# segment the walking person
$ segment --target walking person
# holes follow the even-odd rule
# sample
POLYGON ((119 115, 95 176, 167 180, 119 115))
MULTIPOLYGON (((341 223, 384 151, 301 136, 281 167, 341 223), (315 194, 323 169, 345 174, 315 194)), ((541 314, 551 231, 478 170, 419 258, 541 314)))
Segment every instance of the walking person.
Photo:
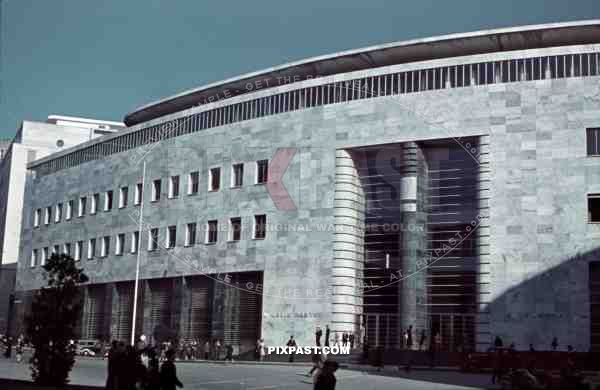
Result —
POLYGON ((321 346, 321 341, 322 333, 323 333, 320 327, 317 327, 315 333, 315 338, 316 346, 319 347, 321 346))
POLYGON ((160 380, 160 374, 158 357, 157 353, 155 349, 151 348, 148 352, 148 368, 146 384, 146 390, 160 390, 161 385, 160 380))
POLYGON ((218 338, 215 342, 214 347, 214 360, 219 360, 220 358, 221 347, 221 343, 219 339, 218 338))
POLYGON ((554 337, 552 341, 551 346, 553 351, 556 351, 558 347, 558 342, 557 337, 554 337))
POLYGON ((233 357, 233 347, 231 344, 227 344, 226 349, 226 355, 225 359, 226 363, 228 361, 232 363, 234 362, 233 357))
POLYGON ((335 331, 334 334, 334 346, 339 346, 339 335, 337 331, 335 331))
POLYGON ((501 338, 497 335, 494 341, 494 345, 495 349, 499 349, 503 347, 503 342, 501 338))
POLYGON ((111 347, 108 352, 107 375, 107 379, 105 389, 110 390, 117 389, 116 383, 116 374, 115 376, 116 368, 115 361, 117 356, 118 350, 118 344, 116 340, 113 340, 111 347))
POLYGON ((336 381, 335 373, 339 366, 337 362, 328 360, 324 362, 323 367, 320 372, 317 376, 314 386, 314 390, 335 390, 337 379, 336 381))
POLYGON ((342 335, 342 346, 345 347, 346 347, 346 346, 348 342, 348 335, 345 331, 342 335))
POLYGON ((421 335, 419 341, 419 351, 422 351, 426 340, 426 336, 425 329, 422 329, 421 335))
POLYGON ((183 384, 178 380, 176 372, 176 367, 174 363, 175 353, 174 349, 168 349, 165 355, 167 360, 162 364, 160 371, 160 380, 161 390, 175 390, 176 386, 182 388, 183 384))
POLYGON ((264 339, 261 338, 258 342, 258 351, 259 361, 261 361, 265 360, 266 351, 265 346, 264 339))
POLYGON ((308 373, 307 376, 311 377, 315 371, 318 371, 322 366, 322 355, 320 349, 318 349, 318 351, 312 355, 312 364, 313 364, 311 369, 308 373))
POLYGON ((207 340, 204 345, 204 358, 205 360, 209 360, 210 354, 210 342, 207 340))
MULTIPOLYGON (((297 345, 293 335, 291 335, 290 338, 287 343, 286 346, 295 348, 297 345)), ((289 355, 289 362, 294 362, 294 359, 295 351, 291 351, 289 355)))
POLYGON ((330 337, 330 330, 329 325, 326 325, 325 338, 325 346, 329 347, 330 337))
POLYGON ((350 349, 353 350, 354 348, 354 344, 355 338, 354 333, 350 333, 349 338, 350 345, 350 349))
POLYGON ((412 350, 413 340, 413 334, 412 325, 410 325, 407 331, 407 338, 406 336, 407 342, 407 348, 408 350, 412 350))
POLYGON ((18 339, 15 351, 16 353, 16 359, 17 363, 21 363, 23 354, 23 346, 24 348, 23 341, 18 339))

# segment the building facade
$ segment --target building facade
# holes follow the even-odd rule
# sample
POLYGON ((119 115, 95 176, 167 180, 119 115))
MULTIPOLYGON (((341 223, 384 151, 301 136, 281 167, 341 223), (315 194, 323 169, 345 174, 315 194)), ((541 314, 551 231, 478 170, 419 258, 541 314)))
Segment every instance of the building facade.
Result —
POLYGON ((83 288, 85 302, 81 322, 81 338, 130 338, 137 259, 140 276, 137 332, 158 339, 221 340, 242 352, 252 350, 257 338, 264 337, 267 345, 282 345, 292 333, 301 345, 313 344, 315 327, 329 325, 334 332, 353 332, 374 346, 400 347, 402 331, 412 325, 413 333, 440 334, 445 349, 487 349, 496 335, 520 347, 548 348, 553 336, 581 351, 600 346, 596 291, 599 280, 596 238, 600 237, 600 159, 600 20, 495 30, 395 43, 301 61, 205 86, 142 107, 126 116, 127 129, 47 156, 29 164, 16 288, 24 300, 44 283, 39 266, 54 252, 70 252, 91 279, 83 288))
POLYGON ((114 132, 125 127, 123 123, 72 117, 51 115, 46 122, 23 121, 12 141, 2 143, 0 152, 0 262, 2 266, 0 271, 2 283, 0 287, 0 333, 6 333, 6 321, 8 317, 9 296, 14 286, 15 268, 19 255, 20 236, 22 229, 22 220, 26 173, 28 163, 57 151, 103 135, 114 132))

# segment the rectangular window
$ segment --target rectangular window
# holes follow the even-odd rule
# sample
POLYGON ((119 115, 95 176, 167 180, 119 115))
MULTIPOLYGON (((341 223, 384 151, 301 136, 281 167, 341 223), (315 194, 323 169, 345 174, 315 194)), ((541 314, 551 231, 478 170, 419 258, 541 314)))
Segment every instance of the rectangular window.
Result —
POLYGON ((234 188, 238 188, 242 186, 243 184, 243 165, 242 163, 232 164, 232 176, 231 187, 234 188))
POLYGON ((59 223, 61 221, 62 217, 62 213, 63 205, 62 203, 58 203, 55 208, 55 216, 54 221, 55 223, 59 223))
POLYGON ((98 195, 97 193, 92 195, 90 211, 90 215, 91 213, 92 215, 97 213, 97 211, 99 200, 99 193, 98 195))
POLYGON ((186 225, 185 238, 185 246, 191 246, 195 245, 196 241, 196 227, 197 227, 196 223, 189 223, 186 225))
POLYGON ((230 241, 240 241, 241 237, 241 228, 242 230, 241 218, 237 217, 230 219, 230 241))
POLYGON ((73 200, 69 200, 67 203, 66 214, 65 218, 66 220, 70 220, 72 218, 73 212, 73 208, 74 202, 73 200))
POLYGON ((68 255, 66 256, 71 256, 71 244, 69 243, 65 243, 63 246, 63 254, 68 255))
POLYGON ((128 204, 128 187, 124 186, 126 187, 121 187, 119 191, 119 208, 123 208, 127 206, 128 204))
POLYGON ((78 216, 80 217, 84 216, 86 212, 86 208, 87 198, 85 197, 81 197, 79 200, 78 216))
POLYGON ((133 253, 137 253, 139 245, 139 231, 136 231, 131 234, 131 243, 130 252, 133 253))
POLYGON ((161 179, 157 179, 153 181, 152 190, 152 201, 155 202, 160 200, 161 188, 161 179))
POLYGON ((600 194, 588 194, 588 223, 600 223, 600 194))
POLYGON ((196 171, 195 172, 191 172, 189 175, 188 182, 188 195, 197 194, 199 190, 199 173, 200 172, 196 171))
POLYGON ((587 156, 600 156, 600 128, 588 128, 586 130, 587 152, 587 156))
POLYGON ((256 162, 256 183, 259 184, 266 183, 268 179, 268 160, 260 160, 256 162))
POLYGON ((171 176, 169 182, 169 198, 175 198, 179 196, 179 176, 171 176))
POLYGON ((118 255, 122 255, 123 253, 124 244, 125 240, 125 234, 122 233, 117 235, 116 239, 115 254, 118 255))
POLYGON ((142 183, 137 183, 135 188, 134 205, 140 205, 142 201, 142 194, 143 192, 142 183))
POLYGON ((34 215, 34 223, 33 221, 34 227, 39 227, 40 223, 41 215, 41 208, 40 210, 39 208, 35 210, 34 215))
POLYGON ((217 167, 215 168, 211 168, 209 171, 209 191, 218 191, 220 187, 220 169, 221 168, 217 167))
POLYGON ((110 244, 110 238, 109 236, 105 236, 102 238, 101 245, 101 252, 100 256, 103 257, 104 257, 108 256, 110 244))
POLYGON ((113 191, 111 190, 107 191, 105 193, 104 200, 105 198, 104 205, 104 211, 108 211, 112 210, 113 204, 113 191))
POLYGON ((216 220, 212 220, 207 222, 207 228, 206 243, 212 244, 217 242, 218 234, 217 227, 218 229, 218 221, 216 220))
POLYGON ((38 251, 37 249, 33 249, 31 258, 30 265, 31 267, 35 267, 37 265, 38 261, 38 251))
POLYGON ((176 243, 176 226, 168 226, 167 231, 166 248, 171 248, 175 247, 176 243))
POLYGON ((83 241, 78 241, 75 243, 75 247, 74 260, 76 261, 80 261, 81 259, 82 252, 83 248, 83 241))
POLYGON ((94 238, 89 240, 88 241, 88 249, 87 258, 89 259, 93 259, 95 255, 96 249, 96 239, 94 238))
POLYGON ((255 215, 254 220, 254 236, 253 234, 254 239, 265 239, 266 237, 266 215, 255 215))
POLYGON ((48 247, 44 247, 42 250, 42 255, 40 265, 45 265, 49 257, 48 256, 48 247))
POLYGON ((150 230, 149 235, 148 247, 148 251, 153 251, 157 249, 158 245, 158 228, 154 228, 150 230))
POLYGON ((47 225, 50 223, 52 211, 51 212, 51 207, 46 207, 45 211, 45 215, 44 224, 47 225))

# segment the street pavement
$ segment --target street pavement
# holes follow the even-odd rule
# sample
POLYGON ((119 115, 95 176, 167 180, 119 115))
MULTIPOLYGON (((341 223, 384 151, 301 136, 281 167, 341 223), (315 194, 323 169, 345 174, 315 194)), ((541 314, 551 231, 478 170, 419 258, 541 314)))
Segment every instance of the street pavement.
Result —
MULTIPOLYGON (((273 390, 277 389, 294 390, 312 390, 311 378, 305 375, 310 367, 306 365, 288 365, 203 363, 195 362, 177 362, 177 372, 186 389, 203 390, 273 390)), ((438 390, 452 390, 485 388, 490 376, 480 376, 466 377, 462 374, 451 371, 414 371, 409 374, 402 374, 389 370, 380 373, 341 369, 336 374, 338 381, 337 390, 389 390, 393 389, 438 390), (471 383, 471 387, 453 385, 448 383, 462 383, 471 383), (435 382, 445 382, 445 384, 435 382)), ((106 360, 91 358, 79 358, 70 376, 72 384, 104 386, 106 378, 106 360)), ((30 380, 29 364, 17 363, 13 360, 0 359, 0 378, 30 380)))

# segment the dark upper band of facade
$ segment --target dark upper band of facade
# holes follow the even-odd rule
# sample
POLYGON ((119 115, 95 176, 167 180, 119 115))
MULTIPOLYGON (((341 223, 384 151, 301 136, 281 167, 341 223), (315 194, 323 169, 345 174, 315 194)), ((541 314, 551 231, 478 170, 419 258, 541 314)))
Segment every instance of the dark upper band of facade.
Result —
POLYGON ((397 64, 459 56, 528 49, 595 43, 600 41, 600 20, 547 24, 489 30, 449 35, 391 43, 311 58, 247 74, 210 84, 175 95, 143 106, 125 116, 124 122, 129 126, 141 123, 219 99, 226 99, 253 91, 247 86, 261 84, 263 89, 281 84, 278 80, 301 81, 311 77, 319 77, 397 64))

